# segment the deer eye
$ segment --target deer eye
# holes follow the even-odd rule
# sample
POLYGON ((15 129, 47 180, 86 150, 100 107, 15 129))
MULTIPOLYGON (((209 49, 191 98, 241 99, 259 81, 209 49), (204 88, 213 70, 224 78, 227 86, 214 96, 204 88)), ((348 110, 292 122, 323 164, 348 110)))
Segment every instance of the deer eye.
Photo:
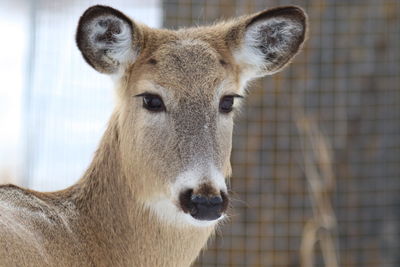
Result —
POLYGON ((142 97, 143 105, 144 108, 150 111, 155 112, 159 112, 166 111, 166 110, 165 106, 161 97, 157 95, 148 93, 144 93, 142 94, 136 95, 136 97, 142 97))
POLYGON ((219 104, 219 111, 222 113, 230 113, 232 111, 234 102, 234 97, 236 97, 232 95, 228 95, 223 97, 222 97, 219 104))

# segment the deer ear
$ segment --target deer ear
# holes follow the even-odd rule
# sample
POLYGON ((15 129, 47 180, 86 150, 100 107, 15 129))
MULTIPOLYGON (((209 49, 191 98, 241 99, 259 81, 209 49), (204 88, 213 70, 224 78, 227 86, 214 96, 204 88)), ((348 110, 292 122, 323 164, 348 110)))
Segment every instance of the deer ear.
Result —
POLYGON ((267 10, 246 18, 238 22, 238 24, 231 29, 230 37, 234 45, 233 50, 233 54, 236 61, 240 66, 244 73, 246 79, 250 79, 275 73, 283 69, 298 52, 305 39, 306 27, 306 16, 303 10, 297 7, 282 7, 268 10, 267 10), (236 39, 233 42, 232 38, 236 39))
POLYGON ((139 27, 132 22, 126 15, 115 9, 106 6, 96 5, 87 9, 81 17, 79 21, 76 36, 77 45, 87 63, 100 72, 109 74, 113 74, 120 71, 129 64, 134 62, 140 50, 141 34, 139 27))

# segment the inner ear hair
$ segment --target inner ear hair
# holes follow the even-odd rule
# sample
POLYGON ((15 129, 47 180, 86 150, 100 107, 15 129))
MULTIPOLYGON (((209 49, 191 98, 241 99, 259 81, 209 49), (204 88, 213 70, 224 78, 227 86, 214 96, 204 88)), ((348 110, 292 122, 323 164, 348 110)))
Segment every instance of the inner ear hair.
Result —
POLYGON ((134 23, 125 15, 121 12, 117 10, 107 6, 96 5, 91 7, 84 12, 79 21, 76 36, 77 45, 87 63, 100 72, 110 74, 115 73, 120 70, 121 66, 134 60, 140 48, 134 45, 135 40, 138 39, 138 31, 134 23))
POLYGON ((303 10, 294 6, 288 7, 281 7, 264 11, 247 18, 244 30, 244 34, 239 51, 236 56, 240 62, 251 66, 255 69, 254 76, 259 77, 279 71, 290 62, 300 49, 305 39, 307 26, 306 23, 306 16, 303 10))

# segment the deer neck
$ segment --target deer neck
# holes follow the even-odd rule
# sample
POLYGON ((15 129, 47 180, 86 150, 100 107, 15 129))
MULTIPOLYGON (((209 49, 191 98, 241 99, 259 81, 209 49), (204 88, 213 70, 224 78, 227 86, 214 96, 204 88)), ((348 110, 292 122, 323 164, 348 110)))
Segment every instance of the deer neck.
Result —
POLYGON ((159 220, 137 199, 130 189, 127 178, 122 172, 119 148, 117 120, 114 115, 91 164, 83 177, 74 187, 74 192, 72 196, 75 200, 80 217, 81 231, 85 237, 91 249, 96 254, 91 257, 97 257, 97 253, 101 253, 102 267, 104 263, 104 255, 109 255, 108 259, 113 266, 126 266, 130 265, 137 266, 188 266, 194 261, 214 230, 214 227, 178 227, 159 220))

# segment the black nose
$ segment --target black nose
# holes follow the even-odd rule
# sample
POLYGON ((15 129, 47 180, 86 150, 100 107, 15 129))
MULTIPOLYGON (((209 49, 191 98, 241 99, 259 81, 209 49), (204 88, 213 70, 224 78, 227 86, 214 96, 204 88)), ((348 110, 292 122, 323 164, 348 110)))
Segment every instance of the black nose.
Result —
POLYGON ((216 195, 206 196, 199 194, 193 194, 193 190, 188 190, 180 195, 180 200, 181 206, 184 211, 188 213, 194 218, 200 220, 215 220, 221 217, 222 213, 227 209, 228 199, 225 193, 221 191, 220 195, 216 195))

